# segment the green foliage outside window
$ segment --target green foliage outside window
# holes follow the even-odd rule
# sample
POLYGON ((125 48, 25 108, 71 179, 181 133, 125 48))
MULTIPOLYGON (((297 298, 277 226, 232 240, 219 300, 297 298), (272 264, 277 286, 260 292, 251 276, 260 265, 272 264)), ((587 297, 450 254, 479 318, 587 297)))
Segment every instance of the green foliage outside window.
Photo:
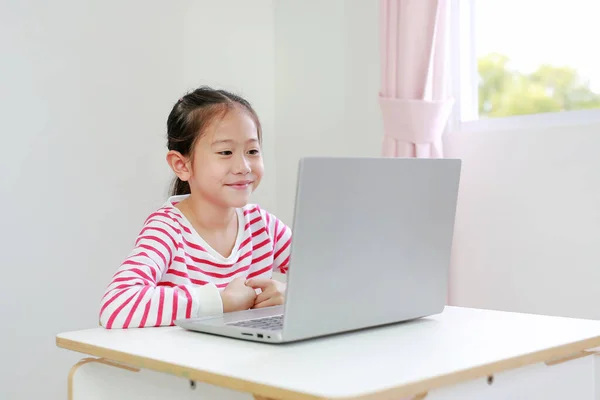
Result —
POLYGON ((478 87, 479 99, 478 109, 480 117, 500 117, 564 111, 600 108, 600 94, 593 91, 590 87, 589 81, 584 80, 578 73, 576 69, 566 66, 556 66, 545 64, 540 65, 536 70, 530 73, 523 73, 510 68, 510 59, 503 54, 492 53, 480 58, 478 62, 479 83, 478 87))

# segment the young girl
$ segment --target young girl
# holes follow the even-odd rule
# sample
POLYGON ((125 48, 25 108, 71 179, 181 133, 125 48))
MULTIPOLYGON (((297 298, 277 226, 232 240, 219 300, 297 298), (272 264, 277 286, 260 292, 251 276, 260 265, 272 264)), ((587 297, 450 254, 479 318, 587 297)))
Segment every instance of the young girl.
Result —
POLYGON ((264 170, 261 149, 261 126, 256 113, 246 100, 225 91, 202 87, 182 97, 174 106, 167 120, 168 145, 167 162, 177 176, 171 196, 161 208, 149 215, 135 242, 135 247, 114 275, 101 301, 100 324, 108 329, 173 325, 173 320, 283 304, 286 285, 271 279, 273 269, 287 272, 290 255, 291 231, 281 221, 258 206, 248 204, 250 194, 259 186, 264 170))

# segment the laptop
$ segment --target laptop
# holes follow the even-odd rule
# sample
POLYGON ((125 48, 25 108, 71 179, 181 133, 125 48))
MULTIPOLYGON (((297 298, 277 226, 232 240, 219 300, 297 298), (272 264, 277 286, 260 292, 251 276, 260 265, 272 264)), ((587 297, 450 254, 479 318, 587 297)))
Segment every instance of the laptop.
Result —
POLYGON ((177 326, 188 330, 259 342, 276 343, 292 342, 413 320, 443 312, 445 306, 461 164, 457 159, 376 158, 308 157, 299 162, 292 234, 291 254, 284 305, 174 321, 177 326))

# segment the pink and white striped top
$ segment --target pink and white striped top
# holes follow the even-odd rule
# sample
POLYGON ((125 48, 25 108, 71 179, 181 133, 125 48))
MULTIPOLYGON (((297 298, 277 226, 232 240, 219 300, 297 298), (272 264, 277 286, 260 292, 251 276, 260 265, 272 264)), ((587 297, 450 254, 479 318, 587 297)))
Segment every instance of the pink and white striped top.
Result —
POLYGON ((174 205, 188 196, 172 196, 162 207, 148 217, 136 240, 134 248, 115 273, 102 298, 99 323, 107 329, 173 325, 173 320, 223 312, 220 291, 235 278, 271 277, 273 270, 287 272, 290 256, 291 230, 277 218, 253 204, 238 209, 238 233, 232 253, 226 258, 210 247, 194 229, 191 224, 174 205))

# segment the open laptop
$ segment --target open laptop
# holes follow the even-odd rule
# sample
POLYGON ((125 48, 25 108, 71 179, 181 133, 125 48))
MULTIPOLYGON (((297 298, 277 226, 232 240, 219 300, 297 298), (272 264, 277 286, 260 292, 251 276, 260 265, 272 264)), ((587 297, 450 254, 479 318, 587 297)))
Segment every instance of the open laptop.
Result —
POLYGON ((416 319, 442 312, 446 302, 449 267, 461 166, 461 161, 456 159, 363 158, 310 157, 300 160, 295 204, 290 264, 284 305, 222 314, 217 316, 177 320, 174 324, 189 330, 255 341, 274 343, 290 342, 416 319))

